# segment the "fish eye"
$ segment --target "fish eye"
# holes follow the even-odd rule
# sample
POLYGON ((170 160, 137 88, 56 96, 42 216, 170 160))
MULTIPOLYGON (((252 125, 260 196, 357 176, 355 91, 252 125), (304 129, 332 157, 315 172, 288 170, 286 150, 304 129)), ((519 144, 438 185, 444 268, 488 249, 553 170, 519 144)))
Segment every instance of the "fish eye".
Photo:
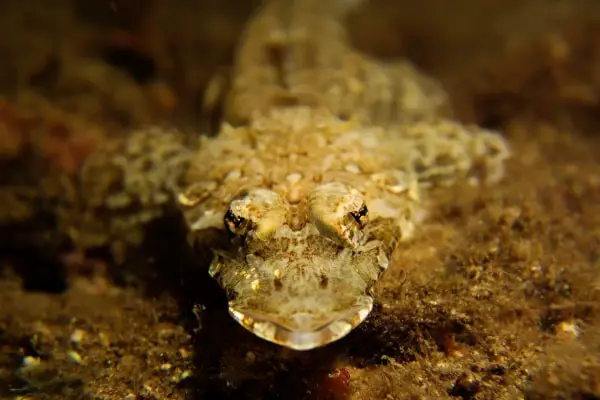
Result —
POLYGON ((237 236, 252 237, 263 241, 268 239, 272 235, 284 224, 287 214, 287 210, 283 201, 278 194, 270 190, 260 188, 256 188, 243 192, 231 201, 224 216, 224 222, 226 229, 237 236))
POLYGON ((362 230, 368 222, 368 210, 362 195, 358 191, 340 183, 327 183, 316 188, 310 195, 309 200, 310 204, 311 218, 315 226, 322 235, 339 244, 347 247, 354 248, 358 247, 362 239, 363 235, 362 230))
POLYGON ((236 215, 230 207, 225 214, 224 219, 224 224, 227 230, 233 234, 239 236, 243 236, 247 234, 251 225, 249 220, 243 217, 236 215))
POLYGON ((366 225, 368 221, 368 209, 364 203, 363 203, 359 210, 357 211, 351 211, 350 214, 358 224, 360 228, 364 228, 366 225))

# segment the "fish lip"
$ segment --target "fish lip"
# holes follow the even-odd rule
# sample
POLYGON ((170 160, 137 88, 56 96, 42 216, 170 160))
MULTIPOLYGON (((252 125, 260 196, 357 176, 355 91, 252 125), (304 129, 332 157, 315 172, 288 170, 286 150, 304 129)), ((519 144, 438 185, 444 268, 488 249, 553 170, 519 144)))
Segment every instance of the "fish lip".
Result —
POLYGON ((310 350, 327 345, 344 337, 357 326, 364 321, 373 309, 373 298, 369 296, 361 296, 355 307, 346 313, 331 319, 322 325, 312 329, 304 330, 294 329, 288 326, 281 321, 277 321, 277 317, 255 313, 237 306, 234 301, 229 303, 229 313, 238 323, 258 337, 281 346, 300 351, 310 350))

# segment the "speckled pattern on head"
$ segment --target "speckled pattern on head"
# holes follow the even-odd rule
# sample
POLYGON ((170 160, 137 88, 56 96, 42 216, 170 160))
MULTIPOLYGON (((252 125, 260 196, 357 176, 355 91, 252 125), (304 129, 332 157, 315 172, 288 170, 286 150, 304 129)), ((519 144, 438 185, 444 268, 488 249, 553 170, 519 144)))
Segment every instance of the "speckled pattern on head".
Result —
POLYGON ((301 351, 325 345, 346 335, 367 317, 373 306, 372 287, 388 267, 398 241, 410 239, 421 212, 421 190, 433 185, 448 185, 459 179, 495 181, 502 176, 502 163, 509 153, 500 135, 445 119, 446 95, 438 84, 406 63, 382 66, 351 49, 339 20, 341 1, 268 1, 249 23, 238 52, 226 109, 227 120, 216 137, 203 139, 185 180, 187 186, 178 194, 179 202, 197 246, 206 246, 203 233, 216 229, 229 231, 230 241, 212 249, 215 255, 209 272, 228 293, 230 314, 243 326, 263 339, 301 351))

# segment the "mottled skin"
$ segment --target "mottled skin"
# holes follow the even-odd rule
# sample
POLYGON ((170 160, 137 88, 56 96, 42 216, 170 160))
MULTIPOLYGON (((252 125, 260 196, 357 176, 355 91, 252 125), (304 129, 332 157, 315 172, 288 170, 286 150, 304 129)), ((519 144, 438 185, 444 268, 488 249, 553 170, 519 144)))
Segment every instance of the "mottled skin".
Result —
POLYGON ((401 122, 448 113, 447 94, 437 82, 416 70, 410 63, 405 61, 383 64, 353 50, 343 24, 343 18, 349 7, 360 1, 336 0, 267 0, 247 25, 237 51, 231 88, 226 97, 225 118, 228 122, 236 124, 248 122, 256 112, 265 112, 281 106, 302 105, 327 108, 331 113, 339 117, 352 117, 366 123, 388 124, 392 122, 401 122))
POLYGON ((354 123, 338 120, 328 113, 305 108, 274 110, 268 117, 254 119, 250 127, 224 128, 218 139, 206 139, 189 173, 190 187, 181 196, 191 228, 196 231, 211 228, 224 229, 224 222, 233 233, 232 248, 218 249, 211 271, 231 295, 231 313, 244 325, 260 336, 296 348, 311 348, 337 339, 359 323, 372 308, 372 299, 366 293, 387 266, 390 253, 403 232, 410 234, 414 207, 418 199, 415 181, 394 172, 398 164, 396 154, 385 147, 385 130, 365 129, 354 123), (366 203, 368 212, 360 210, 366 203), (281 141, 282 131, 287 136, 281 141))
POLYGON ((239 47, 226 108, 226 121, 217 137, 203 139, 178 198, 197 246, 206 247, 205 234, 216 229, 229 231, 230 240, 212 247, 215 257, 209 271, 227 292, 231 315, 246 328, 262 338, 298 350, 312 349, 339 339, 364 320, 373 307, 372 287, 387 267, 398 241, 410 238, 419 214, 421 188, 440 183, 449 184, 459 178, 495 180, 501 176, 501 164, 507 152, 500 136, 472 127, 465 127, 440 116, 446 108, 443 89, 408 64, 380 65, 350 49, 341 23, 342 1, 268 1, 250 22, 239 47))

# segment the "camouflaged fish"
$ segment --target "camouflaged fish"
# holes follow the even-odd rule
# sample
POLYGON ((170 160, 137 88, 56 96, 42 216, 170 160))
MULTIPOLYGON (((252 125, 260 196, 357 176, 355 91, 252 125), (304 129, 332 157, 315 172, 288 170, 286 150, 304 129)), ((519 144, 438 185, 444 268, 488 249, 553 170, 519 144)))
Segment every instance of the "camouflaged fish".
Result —
POLYGON ((440 85, 407 62, 381 64, 351 48, 342 23, 349 2, 328 0, 277 0, 265 2, 249 23, 240 42, 225 103, 225 120, 217 137, 203 138, 177 198, 197 246, 211 249, 215 256, 209 271, 227 293, 230 313, 241 325, 263 339, 297 350, 310 350, 342 338, 365 319, 373 308, 372 288, 389 266, 397 243, 410 238, 419 220, 423 190, 433 185, 449 185, 459 179, 492 182, 502 177, 502 165, 509 152, 501 136, 479 128, 463 125, 449 119, 446 95, 440 85), (228 239, 217 245, 205 239, 217 229, 228 232, 228 239))

